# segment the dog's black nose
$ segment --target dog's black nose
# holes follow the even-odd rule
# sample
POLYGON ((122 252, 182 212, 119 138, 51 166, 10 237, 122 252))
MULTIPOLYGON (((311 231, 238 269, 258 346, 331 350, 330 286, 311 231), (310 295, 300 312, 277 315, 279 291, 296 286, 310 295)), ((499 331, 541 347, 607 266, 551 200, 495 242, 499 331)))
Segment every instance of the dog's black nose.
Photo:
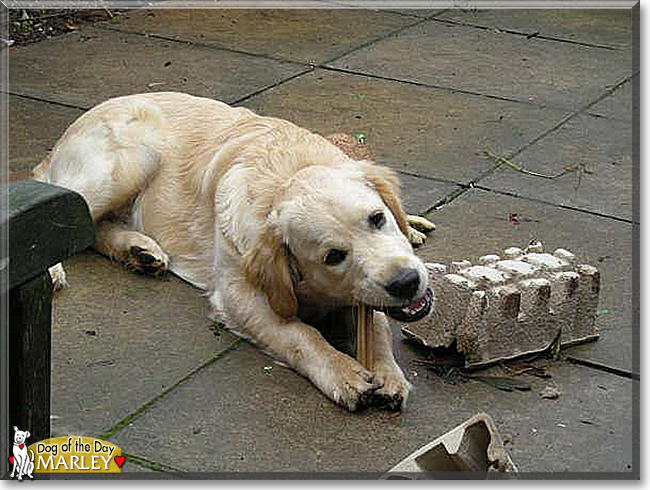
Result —
POLYGON ((419 288, 420 284, 420 277, 418 271, 414 269, 407 269, 400 272, 393 277, 390 282, 385 288, 390 295, 402 299, 411 299, 415 295, 419 288))

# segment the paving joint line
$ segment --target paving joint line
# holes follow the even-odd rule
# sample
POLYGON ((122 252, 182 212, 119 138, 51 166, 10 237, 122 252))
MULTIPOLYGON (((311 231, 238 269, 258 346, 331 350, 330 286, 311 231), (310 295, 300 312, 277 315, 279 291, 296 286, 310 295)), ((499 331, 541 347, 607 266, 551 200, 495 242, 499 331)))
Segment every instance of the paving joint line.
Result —
POLYGON ((75 109, 83 111, 87 111, 92 107, 83 107, 76 105, 58 101, 51 100, 39 97, 22 94, 9 91, 0 90, 0 93, 25 99, 59 106, 69 108, 75 109))
POLYGON ((578 116, 586 113, 590 108, 614 94, 618 90, 632 80, 632 79, 640 73, 637 72, 614 84, 598 97, 559 121, 553 126, 528 142, 513 152, 504 157, 509 160, 518 155, 535 144, 542 139, 559 129, 571 120, 578 116))
POLYGON ((456 21, 449 19, 432 18, 431 20, 442 23, 473 28, 488 31, 494 31, 507 34, 525 37, 529 40, 532 39, 541 39, 556 42, 569 44, 592 48, 601 49, 612 51, 624 51, 626 48, 618 48, 616 47, 566 39, 558 37, 541 34, 540 32, 526 33, 510 29, 504 28, 486 26, 460 21, 456 21))
POLYGON ((398 35, 406 30, 417 26, 426 22, 428 22, 429 18, 420 18, 418 17, 416 21, 407 25, 397 28, 385 34, 371 40, 362 43, 340 54, 329 60, 324 61, 318 64, 319 67, 330 64, 351 54, 366 48, 372 45, 398 35))
POLYGON ((506 191, 498 190, 472 183, 466 184, 450 182, 446 182, 460 187, 460 189, 455 190, 441 198, 433 205, 421 213, 423 216, 427 216, 432 212, 440 209, 472 189, 480 190, 491 193, 515 198, 568 210, 587 214, 595 217, 602 218, 639 226, 640 222, 633 220, 612 215, 601 213, 594 211, 556 203, 529 196, 524 196, 514 193, 506 191))
MULTIPOLYGON (((461 95, 467 95, 505 102, 520 104, 542 109, 547 109, 568 112, 572 110, 567 108, 553 105, 536 103, 525 100, 477 92, 446 86, 431 84, 414 80, 403 79, 390 77, 367 72, 359 71, 322 64, 317 64, 315 68, 352 75, 399 83, 425 88, 440 90, 461 95)), ((598 114, 585 113, 588 115, 599 118, 614 119, 610 117, 598 114)))
MULTIPOLYGON (((397 11, 390 8, 382 9, 378 9, 393 14, 408 17, 412 17, 424 19, 429 20, 445 13, 450 9, 443 9, 436 12, 432 14, 420 16, 420 15, 397 11)), ((415 8, 413 9, 406 9, 409 10, 420 10, 415 8)))
POLYGON ((463 186, 455 181, 446 179, 439 177, 424 175, 418 173, 400 169, 392 169, 397 173, 401 175, 405 175, 407 176, 419 178, 436 182, 450 185, 463 186))
POLYGON ((640 381, 640 374, 627 370, 610 366, 597 362, 579 358, 572 356, 565 356, 564 359, 570 363, 582 366, 600 371, 605 372, 633 380, 640 381))
POLYGON ((487 187, 471 184, 473 185, 468 185, 468 188, 473 188, 484 191, 534 202, 564 209, 588 214, 596 217, 614 220, 632 225, 640 225, 640 223, 632 220, 602 213, 590 210, 562 204, 555 203, 534 197, 524 196, 514 193, 506 191, 492 189, 487 187))
POLYGON ((464 194, 471 189, 471 186, 464 184, 455 184, 461 187, 461 188, 451 192, 440 199, 433 205, 424 211, 422 215, 426 217, 427 216, 434 211, 438 210, 445 206, 464 194))
POLYGON ((297 60, 292 60, 279 57, 230 48, 216 44, 209 44, 191 40, 175 38, 159 34, 143 32, 106 25, 99 25, 95 24, 92 27, 102 30, 115 32, 159 40, 177 43, 189 46, 194 46, 207 49, 221 51, 274 61, 278 62, 303 66, 314 66, 314 64, 297 60))
POLYGON ((180 386, 186 382, 196 374, 217 361, 233 350, 243 342, 243 338, 237 338, 229 345, 224 349, 220 351, 214 356, 201 364, 179 379, 162 392, 155 396, 125 417, 99 435, 98 438, 104 440, 108 440, 117 434, 120 430, 139 418, 143 414, 180 386))
POLYGON ((267 86, 254 91, 230 103, 232 106, 238 105, 254 97, 279 86, 294 80, 302 76, 313 72, 314 68, 312 67, 305 70, 274 83, 267 86))

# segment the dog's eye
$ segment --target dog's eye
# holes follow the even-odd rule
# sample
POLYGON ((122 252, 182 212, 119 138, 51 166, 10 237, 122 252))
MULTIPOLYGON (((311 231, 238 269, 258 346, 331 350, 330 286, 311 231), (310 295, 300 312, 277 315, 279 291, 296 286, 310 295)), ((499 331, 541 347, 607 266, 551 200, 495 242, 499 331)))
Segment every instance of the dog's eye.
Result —
POLYGON ((368 219, 371 226, 377 229, 378 229, 382 228, 386 221, 386 219, 384 213, 380 211, 379 211, 370 215, 368 219))
POLYGON ((347 256, 348 251, 337 249, 331 249, 327 254, 324 260, 324 264, 331 266, 337 265, 343 262, 347 256))

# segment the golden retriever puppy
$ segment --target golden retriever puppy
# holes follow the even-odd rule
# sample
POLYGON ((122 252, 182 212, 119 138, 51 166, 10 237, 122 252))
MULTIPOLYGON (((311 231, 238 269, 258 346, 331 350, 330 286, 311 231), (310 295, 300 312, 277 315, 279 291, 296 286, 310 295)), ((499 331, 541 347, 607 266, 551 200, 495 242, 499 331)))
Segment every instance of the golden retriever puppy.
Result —
MULTIPOLYGON (((397 177, 388 169, 364 160, 355 160, 325 138, 280 119, 265 117, 212 100, 178 93, 153 93, 114 98, 94 107, 72 124, 33 174, 36 179, 76 190, 86 199, 97 230, 96 250, 125 264, 132 270, 155 274, 168 270, 206 291, 217 318, 312 381, 328 397, 352 411, 374 402, 387 402, 391 409, 402 409, 411 388, 392 354, 392 335, 384 312, 426 310, 427 271, 410 244, 411 230, 399 199, 397 177), (375 307, 374 367, 372 373, 348 355, 334 348, 315 326, 332 311, 362 304, 375 307)), ((56 288, 65 285, 65 273, 59 263, 51 272, 56 288)))

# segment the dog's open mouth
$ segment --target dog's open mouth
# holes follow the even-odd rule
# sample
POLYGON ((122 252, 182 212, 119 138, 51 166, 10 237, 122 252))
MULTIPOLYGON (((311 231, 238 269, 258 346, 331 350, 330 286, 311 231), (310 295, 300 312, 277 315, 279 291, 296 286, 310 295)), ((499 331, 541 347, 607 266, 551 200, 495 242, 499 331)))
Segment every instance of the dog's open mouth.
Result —
POLYGON ((428 287, 424 294, 408 305, 400 307, 385 307, 384 312, 394 319, 401 322, 412 322, 417 321, 425 317, 431 310, 433 303, 433 293, 428 287))

